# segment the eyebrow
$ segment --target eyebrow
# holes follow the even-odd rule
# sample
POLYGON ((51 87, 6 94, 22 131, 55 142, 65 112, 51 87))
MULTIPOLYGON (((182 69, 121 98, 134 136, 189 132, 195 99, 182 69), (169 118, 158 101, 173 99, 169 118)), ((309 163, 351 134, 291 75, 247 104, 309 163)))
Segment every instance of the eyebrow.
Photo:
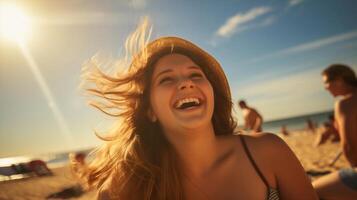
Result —
MULTIPOLYGON (((172 69, 166 69, 168 70, 164 70, 158 73, 155 78, 156 78, 164 74, 169 73, 173 71, 172 69)), ((194 69, 201 70, 201 68, 197 66, 191 66, 187 67, 190 69, 194 69)))

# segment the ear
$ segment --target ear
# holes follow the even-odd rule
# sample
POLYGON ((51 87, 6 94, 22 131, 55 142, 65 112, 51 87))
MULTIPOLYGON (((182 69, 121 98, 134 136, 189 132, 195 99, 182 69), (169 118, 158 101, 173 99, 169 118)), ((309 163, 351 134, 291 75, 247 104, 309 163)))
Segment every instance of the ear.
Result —
POLYGON ((152 122, 156 122, 157 120, 157 118, 155 114, 154 113, 150 107, 147 112, 147 116, 152 122))

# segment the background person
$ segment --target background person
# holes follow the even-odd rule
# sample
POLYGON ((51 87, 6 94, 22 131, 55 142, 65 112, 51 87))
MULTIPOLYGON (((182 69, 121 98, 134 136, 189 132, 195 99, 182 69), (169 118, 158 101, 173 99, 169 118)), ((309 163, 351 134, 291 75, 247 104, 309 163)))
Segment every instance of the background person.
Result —
POLYGON ((244 100, 240 100, 238 103, 239 107, 241 108, 244 120, 244 128, 248 130, 250 130, 254 133, 262 132, 262 127, 263 119, 262 117, 257 110, 247 105, 247 104, 244 100))
POLYGON ((306 129, 312 133, 315 133, 317 125, 315 125, 315 123, 309 118, 307 119, 306 120, 306 129))
POLYGON ((342 97, 335 102, 334 115, 337 122, 337 129, 340 135, 340 141, 343 153, 347 159, 351 166, 351 168, 343 169, 339 171, 323 177, 315 181, 313 184, 320 198, 325 199, 357 199, 357 119, 357 79, 354 71, 349 66, 342 64, 333 64, 325 69, 322 73, 322 78, 326 89, 335 97, 342 97))
POLYGON ((323 123, 323 127, 322 131, 317 134, 314 142, 314 146, 318 146, 323 144, 331 138, 332 143, 333 142, 336 142, 340 140, 339 135, 337 128, 338 128, 337 123, 334 118, 334 115, 329 115, 329 121, 323 123))

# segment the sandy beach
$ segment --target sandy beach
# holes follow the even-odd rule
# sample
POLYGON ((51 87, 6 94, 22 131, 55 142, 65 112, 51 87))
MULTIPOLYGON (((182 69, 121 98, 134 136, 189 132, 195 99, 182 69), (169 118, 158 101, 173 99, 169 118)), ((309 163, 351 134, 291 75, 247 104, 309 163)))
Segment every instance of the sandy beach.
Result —
MULTIPOLYGON (((53 168, 54 176, 44 177, 36 177, 19 180, 0 182, 0 200, 31 200, 44 199, 49 195, 69 187, 76 185, 76 180, 74 180, 68 167, 53 168)), ((339 144, 328 141, 327 143, 315 148, 313 144, 316 135, 306 131, 296 131, 287 136, 281 136, 291 148, 301 162, 306 171, 311 170, 315 170, 316 172, 327 171, 334 171, 349 165, 346 160, 342 155, 340 158, 332 167, 328 165, 335 156, 339 150, 339 144)), ((86 192, 79 197, 73 198, 70 199, 78 199, 82 200, 86 199, 90 200, 96 197, 95 192, 91 191, 92 192, 86 192)), ((312 176, 312 180, 316 179, 319 176, 312 176)))
MULTIPOLYGON (((347 161, 343 154, 332 166, 328 166, 331 162, 336 156, 340 150, 340 146, 339 142, 335 142, 327 141, 326 143, 316 147, 313 144, 315 140, 316 134, 318 134, 319 130, 314 134, 308 131, 304 131, 294 132, 288 136, 281 136, 283 139, 289 146, 298 158, 306 171, 314 171, 318 172, 329 171, 335 171, 345 167, 349 166, 347 161)), ((313 180, 319 177, 317 176, 312 176, 311 179, 313 180)))
MULTIPOLYGON (((77 182, 73 177, 71 172, 68 166, 50 169, 54 172, 54 176, 39 177, 35 177, 18 180, 0 182, 0 200, 34 200, 45 199, 49 195, 61 191, 66 188, 76 186, 77 182)), ((95 192, 86 192, 79 197, 70 199, 87 200, 95 199, 95 192)))

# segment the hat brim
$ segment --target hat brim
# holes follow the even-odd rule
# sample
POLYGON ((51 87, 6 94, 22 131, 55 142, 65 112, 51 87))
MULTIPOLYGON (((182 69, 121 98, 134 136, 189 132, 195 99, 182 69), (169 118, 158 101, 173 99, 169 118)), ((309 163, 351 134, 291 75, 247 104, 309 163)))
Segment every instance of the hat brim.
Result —
MULTIPOLYGON (((199 66, 202 68, 209 68, 208 71, 213 72, 208 76, 214 76, 220 83, 220 88, 227 94, 230 99, 231 96, 228 81, 222 68, 218 61, 212 56, 208 53, 199 47, 192 43, 184 39, 177 37, 163 37, 150 42, 136 60, 136 62, 141 60, 141 64, 145 63, 146 64, 154 62, 164 55, 172 53, 183 53, 187 55, 192 55, 196 58, 201 59, 206 63, 206 66, 199 66)), ((135 63, 135 59, 134 61, 133 65, 135 63)))

